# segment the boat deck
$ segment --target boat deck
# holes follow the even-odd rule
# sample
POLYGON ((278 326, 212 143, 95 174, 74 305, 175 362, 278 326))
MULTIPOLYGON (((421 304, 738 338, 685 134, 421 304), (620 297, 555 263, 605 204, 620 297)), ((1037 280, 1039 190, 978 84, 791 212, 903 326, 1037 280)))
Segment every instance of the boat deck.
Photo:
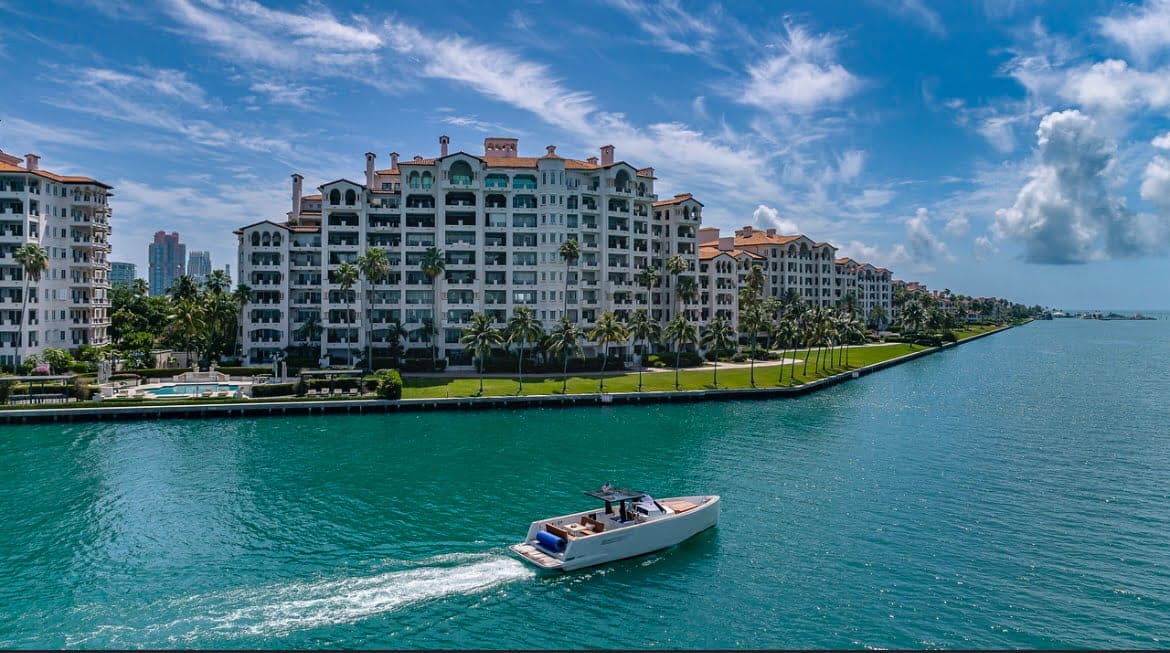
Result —
POLYGON ((514 552, 541 567, 549 569, 554 569, 563 566, 564 562, 542 551, 538 548, 530 544, 525 543, 514 545, 509 548, 514 552))

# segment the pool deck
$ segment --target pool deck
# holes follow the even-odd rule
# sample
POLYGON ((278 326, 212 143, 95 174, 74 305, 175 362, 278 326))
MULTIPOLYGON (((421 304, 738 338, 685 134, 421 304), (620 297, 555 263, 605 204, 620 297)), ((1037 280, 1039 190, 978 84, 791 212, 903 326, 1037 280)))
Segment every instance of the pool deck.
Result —
POLYGON ((0 410, 0 424, 91 421, 146 420, 172 418, 222 418, 297 415, 354 414, 430 411, 435 410, 473 410, 544 407, 664 403, 688 403, 706 401, 783 398, 801 396, 997 333, 1013 327, 1007 326, 951 343, 927 348, 895 358, 793 387, 783 387, 615 393, 597 393, 487 397, 438 398, 392 400, 370 399, 350 399, 266 401, 254 400, 243 402, 171 405, 144 405, 97 407, 21 409, 0 410))

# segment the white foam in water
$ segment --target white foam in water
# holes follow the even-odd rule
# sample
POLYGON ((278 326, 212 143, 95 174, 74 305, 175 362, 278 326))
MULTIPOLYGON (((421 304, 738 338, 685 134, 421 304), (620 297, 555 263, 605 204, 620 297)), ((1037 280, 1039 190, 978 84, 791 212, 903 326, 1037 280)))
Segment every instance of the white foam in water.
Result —
MULTIPOLYGON (((534 576, 534 572, 516 560, 495 555, 451 554, 420 561, 411 567, 368 577, 355 577, 233 590, 189 597, 169 602, 169 607, 186 614, 168 623, 139 628, 139 634, 153 640, 161 635, 172 642, 197 640, 205 637, 222 638, 284 635, 293 631, 358 621, 376 615, 394 611, 404 606, 454 595, 472 595, 502 584, 534 576)), ((141 639, 123 631, 117 638, 121 643, 141 639)))

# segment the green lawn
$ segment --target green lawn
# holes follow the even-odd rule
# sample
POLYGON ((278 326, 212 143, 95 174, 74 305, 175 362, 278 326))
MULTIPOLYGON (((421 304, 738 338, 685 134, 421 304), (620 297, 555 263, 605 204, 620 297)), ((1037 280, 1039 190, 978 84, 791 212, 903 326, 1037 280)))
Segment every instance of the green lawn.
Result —
MULTIPOLYGON (((920 350, 924 347, 898 343, 891 344, 850 348, 848 365, 828 364, 828 371, 815 372, 816 350, 812 352, 806 375, 803 363, 795 365, 795 381, 790 378, 791 365, 783 365, 783 386, 798 385, 843 372, 888 360, 920 350)), ((412 399, 479 396, 479 378, 422 377, 404 377, 403 399, 412 399)), ((562 377, 525 377, 522 393, 516 377, 505 378, 485 377, 483 396, 504 396, 554 394, 562 394, 562 377)), ((709 367, 681 370, 678 375, 679 390, 714 389, 713 370, 709 367)), ((721 366, 718 373, 718 389, 733 389, 750 388, 750 370, 746 368, 725 368, 721 366)), ((674 370, 643 373, 643 391, 672 391, 676 389, 674 370)), ((638 392, 638 373, 606 375, 604 387, 606 392, 638 392)), ((580 374, 567 377, 567 394, 597 393, 599 389, 597 374, 580 374)), ((755 368, 756 387, 779 387, 781 366, 769 365, 755 368)), ((992 330, 998 327, 975 326, 955 333, 960 340, 992 330)), ((803 359, 807 352, 796 353, 795 358, 803 359)), ((785 356, 793 359, 791 352, 785 356)))

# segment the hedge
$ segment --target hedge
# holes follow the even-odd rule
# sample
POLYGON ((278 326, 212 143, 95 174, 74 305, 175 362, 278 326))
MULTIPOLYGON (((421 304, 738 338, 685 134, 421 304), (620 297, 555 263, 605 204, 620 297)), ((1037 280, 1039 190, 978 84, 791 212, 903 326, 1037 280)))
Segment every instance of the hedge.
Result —
POLYGON ((417 359, 409 358, 404 360, 401 369, 404 372, 444 372, 448 362, 444 359, 437 360, 433 366, 430 358, 422 359, 417 359))
POLYGON ((274 383, 270 384, 261 384, 253 385, 251 389, 251 393, 253 397, 267 397, 286 396, 293 395, 297 393, 298 384, 292 383, 274 383))
MULTIPOLYGON (((646 357, 646 365, 650 367, 667 367, 674 368, 677 354, 663 352, 665 353, 653 354, 646 357)), ((678 355, 679 367, 697 367, 703 364, 702 358, 696 352, 683 351, 678 355)))
POLYGON ((403 383, 400 373, 396 370, 381 370, 377 372, 378 391, 380 396, 384 399, 395 400, 401 399, 403 383))

